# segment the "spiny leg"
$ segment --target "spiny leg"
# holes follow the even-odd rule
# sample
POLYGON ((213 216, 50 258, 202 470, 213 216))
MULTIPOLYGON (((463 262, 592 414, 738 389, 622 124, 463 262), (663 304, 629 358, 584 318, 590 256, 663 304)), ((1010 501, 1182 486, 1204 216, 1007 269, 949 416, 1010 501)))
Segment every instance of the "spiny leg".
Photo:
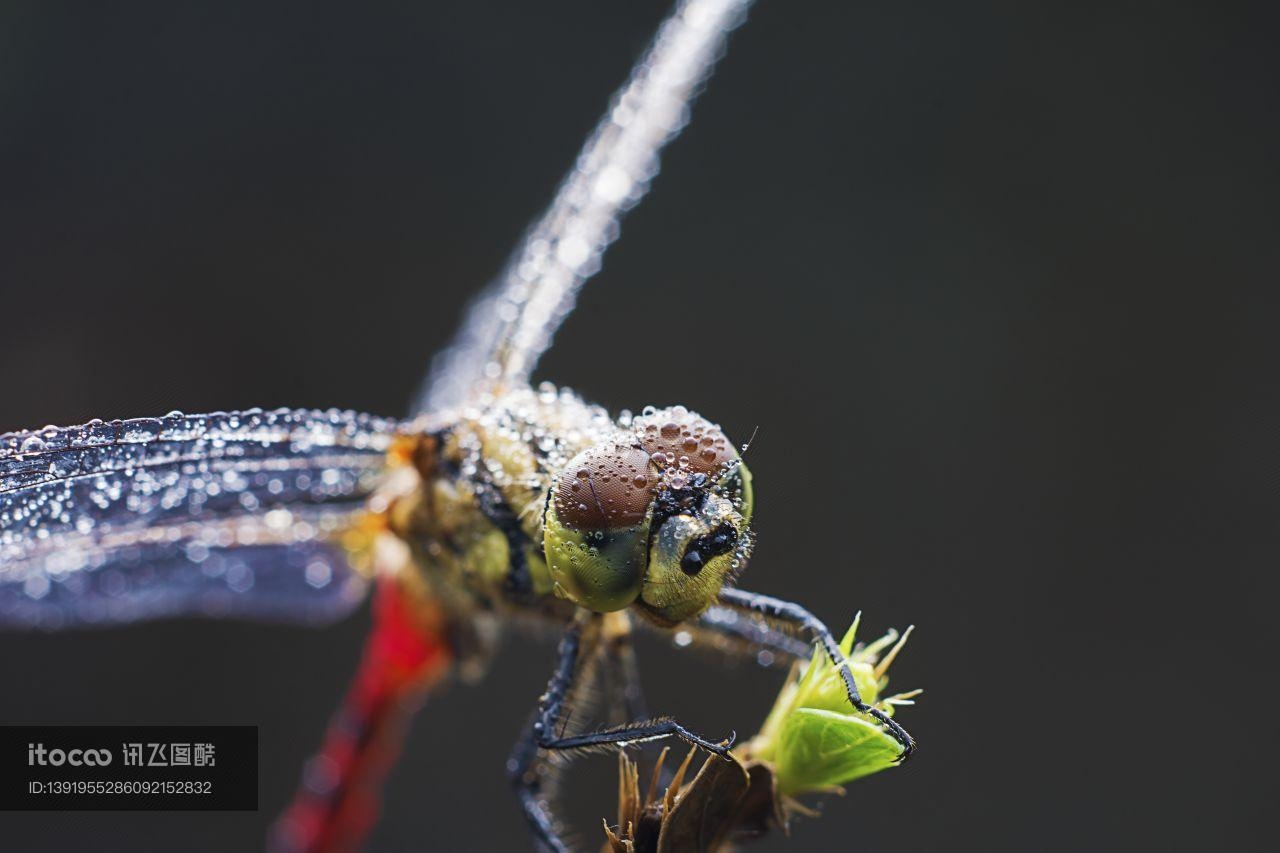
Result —
POLYGON ((561 639, 557 653, 557 663, 546 690, 539 700, 539 705, 516 744, 507 763, 508 777, 516 792, 538 848, 549 850, 553 853, 568 853, 569 848, 558 833, 553 819, 541 799, 543 783, 542 762, 539 756, 539 745, 544 717, 543 708, 549 703, 560 709, 571 686, 581 646, 583 624, 575 621, 561 639))
POLYGON ((812 654, 812 643, 798 638, 794 635, 769 624, 762 617, 742 613, 740 609, 726 606, 713 606, 698 617, 696 628, 709 634, 724 638, 749 648, 754 647, 772 652, 789 660, 808 661, 812 654))
POLYGON ((810 633, 823 648, 831 662, 840 672, 850 702, 859 711, 867 714, 880 722, 904 748, 897 759, 904 762, 916 750, 916 743, 909 733, 883 711, 867 704, 862 700, 851 670, 832 633, 820 620, 798 604, 739 589, 725 588, 719 593, 719 601, 723 604, 742 611, 759 613, 767 617, 790 623, 810 633))
POLYGON ((508 761, 509 778, 515 787, 528 821, 540 845, 556 853, 569 850, 556 830, 553 819, 541 800, 541 770, 549 752, 569 753, 612 744, 624 745, 674 736, 714 754, 727 757, 736 735, 718 743, 709 741, 692 732, 671 718, 659 718, 568 737, 558 736, 555 732, 556 723, 580 674, 579 662, 583 627, 582 622, 575 622, 566 632, 559 645, 557 664, 532 721, 508 761))

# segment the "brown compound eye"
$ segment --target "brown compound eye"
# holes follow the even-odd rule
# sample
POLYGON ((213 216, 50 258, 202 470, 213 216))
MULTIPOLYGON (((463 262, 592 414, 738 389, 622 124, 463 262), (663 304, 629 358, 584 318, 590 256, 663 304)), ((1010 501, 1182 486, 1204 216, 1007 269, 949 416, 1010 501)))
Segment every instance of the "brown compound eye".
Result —
POLYGON ((633 527, 643 522, 650 506, 657 480, 647 453, 639 448, 623 445, 613 445, 594 448, 578 456, 557 480, 554 492, 555 512, 559 523, 570 529, 582 532, 609 532, 633 527))
POLYGON ((641 444, 660 468, 678 466, 691 472, 709 475, 713 478, 738 456, 737 451, 719 427, 704 418, 681 407, 674 407, 643 416, 635 421, 636 434, 641 444))

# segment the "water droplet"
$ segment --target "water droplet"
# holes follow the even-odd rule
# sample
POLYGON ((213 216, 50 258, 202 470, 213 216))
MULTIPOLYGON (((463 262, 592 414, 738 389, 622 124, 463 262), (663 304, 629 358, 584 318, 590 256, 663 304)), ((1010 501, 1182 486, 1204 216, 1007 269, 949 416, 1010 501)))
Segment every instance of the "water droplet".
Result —
POLYGON ((248 566, 238 563, 231 566, 226 575, 226 584, 233 592, 243 593, 251 589, 254 583, 254 572, 248 566))
POLYGON ((314 588, 319 589, 328 585, 332 578, 332 571, 330 566, 326 562, 319 560, 311 561, 306 567, 305 572, 305 579, 308 584, 314 588))
POLYGON ((28 577, 25 581, 23 587, 24 592, 28 597, 39 600, 48 594, 50 587, 50 583, 48 577, 42 574, 38 574, 28 577))

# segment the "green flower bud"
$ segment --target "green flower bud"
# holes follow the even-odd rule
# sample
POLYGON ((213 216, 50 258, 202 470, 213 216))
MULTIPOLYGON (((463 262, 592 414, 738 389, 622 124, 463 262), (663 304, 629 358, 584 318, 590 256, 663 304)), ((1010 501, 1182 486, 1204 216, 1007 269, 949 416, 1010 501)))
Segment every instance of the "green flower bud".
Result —
MULTIPOLYGON (((800 675, 794 672, 783 688, 759 735, 747 747, 751 757, 771 763, 776 773, 779 794, 786 796, 827 790, 895 765, 902 746, 868 715, 856 712, 850 704, 840 671, 819 649, 800 675)), ((909 704, 915 693, 881 698, 887 682, 886 670, 906 641, 910 629, 900 637, 895 631, 866 646, 854 648, 858 622, 856 618, 840 645, 864 702, 892 714, 895 704, 909 704)))

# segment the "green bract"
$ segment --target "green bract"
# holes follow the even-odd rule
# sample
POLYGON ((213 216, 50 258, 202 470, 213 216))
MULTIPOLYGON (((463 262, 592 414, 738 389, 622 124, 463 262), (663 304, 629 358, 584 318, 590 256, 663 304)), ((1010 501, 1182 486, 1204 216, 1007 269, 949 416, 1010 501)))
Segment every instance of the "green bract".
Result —
MULTIPOLYGON (((827 790, 895 765, 903 747, 873 719, 851 708, 839 669, 819 649, 799 677, 794 673, 784 686, 759 735, 749 745, 751 757, 772 763, 777 778, 778 792, 785 796, 827 790)), ((895 631, 872 643, 855 649, 854 644, 858 623, 856 618, 840 645, 864 701, 892 715, 895 704, 909 704, 914 693, 880 698, 887 683, 885 672, 908 637, 910 629, 900 637, 895 631)))

